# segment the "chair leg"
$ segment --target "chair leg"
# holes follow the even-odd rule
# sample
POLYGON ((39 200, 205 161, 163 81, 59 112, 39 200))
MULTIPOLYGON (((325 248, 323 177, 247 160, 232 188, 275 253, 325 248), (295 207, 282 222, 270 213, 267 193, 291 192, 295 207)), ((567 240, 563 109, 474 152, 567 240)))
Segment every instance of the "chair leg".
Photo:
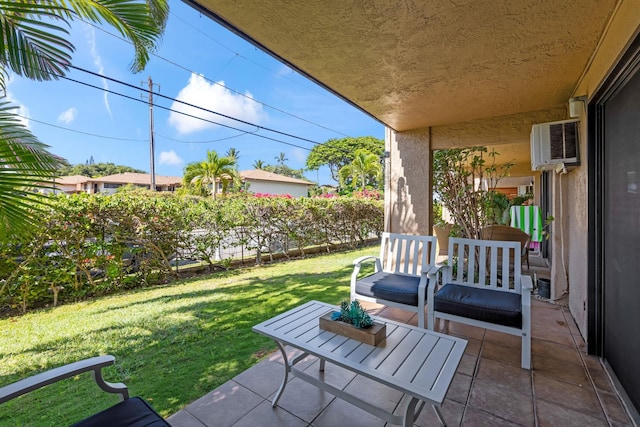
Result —
POLYGON ((428 317, 427 322, 427 328, 432 331, 435 330, 435 316, 433 313, 429 313, 427 317, 428 317))
POLYGON ((529 370, 531 369, 531 338, 530 334, 522 335, 522 347, 521 362, 522 368, 529 370))

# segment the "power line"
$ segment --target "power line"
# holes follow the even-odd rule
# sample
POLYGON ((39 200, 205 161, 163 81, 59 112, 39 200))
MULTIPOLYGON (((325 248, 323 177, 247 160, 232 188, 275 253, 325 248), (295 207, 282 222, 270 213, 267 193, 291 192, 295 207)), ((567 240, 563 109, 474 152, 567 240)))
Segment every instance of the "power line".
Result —
MULTIPOLYGON (((36 123, 73 133, 85 135, 93 137, 117 141, 132 142, 148 143, 148 139, 121 138, 97 134, 70 128, 54 124, 18 114, 16 116, 36 123)), ((240 131, 239 134, 211 140, 197 141, 180 140, 155 132, 155 135, 161 138, 184 144, 207 144, 235 138, 251 133, 247 131, 240 131)))
MULTIPOLYGON (((253 123, 199 106, 171 97, 154 92, 150 92, 155 96, 179 103, 183 105, 201 110, 215 115, 260 129, 303 141, 311 143, 315 145, 322 145, 322 143, 277 130, 253 123)), ((69 65, 69 67, 113 82, 138 90, 140 90, 140 88, 132 84, 91 71, 77 66, 69 65)), ((101 90, 110 91, 109 90, 102 88, 98 88, 101 90)), ((79 81, 75 81, 84 85, 85 83, 79 81)), ((62 77, 71 80, 69 77, 61 76, 62 77)), ((179 112, 175 110, 169 110, 172 111, 179 112)), ((93 85, 85 84, 94 87, 93 85)))
MULTIPOLYGON (((312 88, 288 77, 283 75, 280 73, 243 55, 229 47, 193 25, 186 20, 180 17, 171 11, 170 15, 181 21, 186 25, 190 27, 195 31, 201 34, 215 43, 235 54, 234 58, 239 57, 244 60, 275 75, 283 78, 295 84, 308 89, 312 88)), ((309 121, 309 123, 313 124, 344 136, 349 136, 340 132, 339 132, 309 121)), ((304 121, 308 121, 307 120, 277 109, 266 104, 262 104, 264 105, 304 121)), ((160 56, 155 55, 161 59, 165 59, 160 56)), ((255 46, 254 49, 258 50, 255 46)), ((105 30, 109 35, 109 32, 105 30)), ((119 36, 115 35, 113 36, 117 37, 119 36)), ((320 93, 322 92, 316 91, 320 93)), ((261 103, 260 101, 256 101, 261 103)))
POLYGON ((147 143, 149 141, 146 139, 138 139, 124 138, 112 137, 76 130, 53 124, 17 114, 15 115, 26 120, 32 121, 40 124, 56 128, 67 131, 85 135, 93 137, 114 140, 118 141, 139 142, 147 143))
MULTIPOLYGON (((207 81, 213 84, 223 87, 231 92, 278 112, 299 120, 329 131, 346 137, 350 136, 336 130, 314 122, 260 101, 241 92, 212 80, 205 76, 201 76, 207 81)), ((220 73, 223 69, 227 67, 231 61, 237 57, 241 58, 272 73, 277 75, 278 73, 236 52, 208 35, 200 30, 187 23, 187 24, 213 41, 235 54, 216 74, 220 73)), ((202 75, 175 62, 155 53, 151 53, 151 55, 160 59, 189 73, 202 75)), ((84 23, 93 27, 101 31, 126 43, 131 44, 129 40, 123 38, 104 29, 91 22, 83 21, 84 23)), ((170 14, 186 23, 183 19, 172 13, 170 14)), ((283 76, 286 79, 294 83, 299 84, 293 80, 283 76)))
POLYGON ((191 141, 181 140, 166 136, 156 132, 156 135, 162 138, 176 142, 180 143, 199 144, 205 144, 217 142, 221 141, 236 138, 253 132, 244 131, 239 134, 221 138, 211 140, 199 141, 191 141))
MULTIPOLYGON (((126 98, 137 102, 146 103, 146 102, 140 99, 94 85, 65 76, 59 75, 58 77, 99 90, 126 98)), ((156 107, 192 118, 210 123, 241 132, 248 132, 246 131, 235 127, 211 120, 186 113, 156 104, 156 107)), ((312 151, 309 148, 263 135, 256 133, 252 133, 257 137, 269 140, 308 151, 312 151)), ((216 114, 219 114, 194 105, 192 107, 216 114)), ((315 144, 321 145, 320 143, 309 141, 315 144)), ((133 87, 133 86, 125 83, 125 85, 133 87)), ((135 90, 141 90, 137 86, 135 90)), ((157 95, 163 97, 162 95, 156 94, 157 95)), ((252 125, 261 128, 260 126, 252 125)), ((263 129, 268 130, 268 127, 263 129)))

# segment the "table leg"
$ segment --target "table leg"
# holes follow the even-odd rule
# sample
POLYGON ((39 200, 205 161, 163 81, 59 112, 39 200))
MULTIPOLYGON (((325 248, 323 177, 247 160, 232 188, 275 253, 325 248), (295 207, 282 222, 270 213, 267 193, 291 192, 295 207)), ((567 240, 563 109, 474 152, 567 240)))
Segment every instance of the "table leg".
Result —
POLYGON ((324 372, 325 368, 325 359, 320 358, 319 369, 320 372, 324 372))
POLYGON ((412 396, 406 407, 403 419, 403 427, 412 427, 414 422, 416 406, 420 400, 412 396))
POLYGON ((441 412, 440 412, 439 408, 434 405, 432 405, 433 408, 440 422, 443 427, 446 427, 446 423, 443 417, 441 412))
POLYGON ((288 380, 288 376, 290 367, 286 353, 284 348, 279 341, 275 341, 282 354, 283 358, 284 366, 284 375, 282 383, 275 396, 272 402, 272 407, 275 407, 284 390, 288 380))

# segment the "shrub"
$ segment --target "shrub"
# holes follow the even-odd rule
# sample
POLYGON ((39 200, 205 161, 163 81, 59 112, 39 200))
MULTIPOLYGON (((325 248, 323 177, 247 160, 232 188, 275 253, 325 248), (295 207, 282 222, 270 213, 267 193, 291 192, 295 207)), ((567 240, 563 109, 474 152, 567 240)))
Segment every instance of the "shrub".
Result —
POLYGON ((383 203, 373 198, 296 198, 242 193, 217 199, 188 196, 182 197, 166 193, 145 193, 120 192, 113 195, 76 194, 51 197, 51 209, 28 241, 3 242, 0 246, 0 305, 25 311, 31 306, 83 299, 110 292, 166 282, 177 275, 174 257, 206 264, 211 272, 215 267, 228 268, 231 260, 219 256, 224 250, 232 247, 256 254, 256 263, 261 263, 266 253, 271 260, 276 252, 289 257, 294 249, 304 255, 306 248, 315 245, 326 245, 328 251, 335 245, 357 246, 373 236, 379 237, 383 226, 383 203))

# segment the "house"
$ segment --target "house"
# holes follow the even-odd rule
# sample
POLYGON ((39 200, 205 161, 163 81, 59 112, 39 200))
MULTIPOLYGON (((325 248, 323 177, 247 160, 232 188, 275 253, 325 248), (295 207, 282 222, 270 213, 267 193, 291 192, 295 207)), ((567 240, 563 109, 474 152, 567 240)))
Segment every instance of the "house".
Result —
MULTIPOLYGON (((101 193, 112 194, 119 188, 123 186, 130 185, 137 187, 149 189, 151 182, 151 178, 150 174, 126 172, 124 173, 111 175, 92 179, 93 189, 92 193, 101 193)), ((173 191, 182 185, 182 177, 155 175, 155 179, 156 191, 173 191)))
POLYGON ((55 179, 55 190, 46 190, 47 193, 53 192, 58 193, 60 192, 70 194, 84 192, 90 192, 87 190, 91 188, 91 178, 81 175, 72 175, 68 176, 63 176, 55 179))
POLYGON ((239 172, 242 181, 248 185, 248 191, 255 193, 281 195, 288 194, 294 197, 307 197, 309 188, 314 185, 314 183, 300 179, 290 177, 273 173, 258 169, 254 169, 239 172))
MULTIPOLYGON (((66 176, 55 179, 55 185, 58 190, 65 193, 76 193, 83 192, 92 194, 95 193, 112 194, 116 192, 118 188, 128 185, 147 189, 150 188, 151 178, 150 174, 135 173, 128 172, 117 174, 95 178, 91 178, 80 175, 66 176)), ((176 177, 156 175, 155 177, 156 191, 175 191, 175 189, 182 185, 182 177, 176 177)))
POLYGON ((432 150, 459 147, 484 146, 495 147, 505 161, 515 162, 510 176, 532 177, 535 204, 554 217, 548 255, 551 270, 551 299, 564 297, 590 354, 598 355, 619 385, 634 420, 640 420, 640 342, 634 332, 640 322, 640 289, 638 285, 640 250, 640 197, 637 190, 640 174, 640 2, 636 0, 506 0, 455 3, 438 0, 395 2, 376 0, 365 2, 302 2, 246 0, 240 3, 215 0, 184 0, 193 7, 386 125, 385 228, 392 232, 431 234, 432 175, 432 150), (532 125, 578 118, 576 146, 580 165, 557 164, 553 169, 533 170, 531 154, 532 125))

